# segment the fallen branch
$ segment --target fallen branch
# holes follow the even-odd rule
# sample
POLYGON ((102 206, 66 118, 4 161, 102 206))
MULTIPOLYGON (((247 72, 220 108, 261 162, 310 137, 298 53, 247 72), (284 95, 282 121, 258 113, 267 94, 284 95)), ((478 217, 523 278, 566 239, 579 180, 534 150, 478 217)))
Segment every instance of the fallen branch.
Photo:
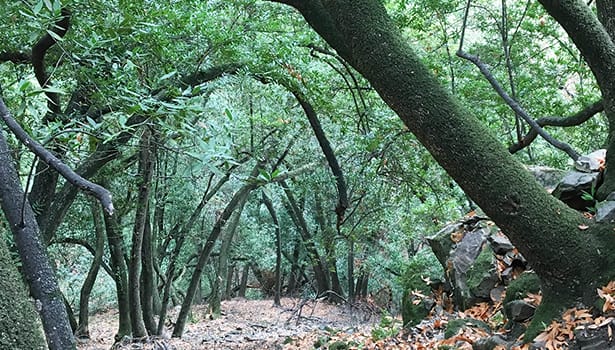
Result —
POLYGON ((56 157, 39 143, 30 137, 16 121, 11 115, 1 97, 0 99, 0 117, 6 124, 11 131, 17 138, 21 142, 40 159, 49 166, 53 168, 69 182, 83 191, 99 200, 105 211, 111 216, 114 210, 113 206, 111 193, 103 187, 87 180, 76 173, 67 165, 56 157))

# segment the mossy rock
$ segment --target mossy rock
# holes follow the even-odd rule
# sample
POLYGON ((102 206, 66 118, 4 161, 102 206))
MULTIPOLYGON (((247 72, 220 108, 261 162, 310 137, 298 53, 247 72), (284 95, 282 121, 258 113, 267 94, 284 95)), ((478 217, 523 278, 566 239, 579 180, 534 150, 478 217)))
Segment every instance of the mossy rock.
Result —
POLYGON ((490 334, 491 333, 491 329, 488 324, 482 321, 476 319, 470 318, 466 318, 464 319, 455 319, 448 322, 444 335, 445 339, 451 338, 457 334, 462 329, 469 326, 474 327, 482 328, 483 329, 490 334))
POLYGON ((491 248, 487 245, 485 245, 482 251, 467 272, 467 286, 473 296, 479 299, 488 300, 490 296, 490 291, 498 284, 498 278, 495 272, 494 257, 491 248))
POLYGON ((515 300, 519 300, 527 297, 528 293, 538 293, 540 290, 540 280, 536 274, 532 272, 524 272, 516 279, 511 282, 507 288, 505 297, 503 303, 505 305, 509 302, 515 300))
POLYGON ((425 304, 425 301, 421 301, 421 302, 415 305, 412 301, 412 297, 410 291, 405 291, 402 300, 402 321, 405 328, 411 327, 419 323, 427 316, 429 312, 428 308, 425 304))

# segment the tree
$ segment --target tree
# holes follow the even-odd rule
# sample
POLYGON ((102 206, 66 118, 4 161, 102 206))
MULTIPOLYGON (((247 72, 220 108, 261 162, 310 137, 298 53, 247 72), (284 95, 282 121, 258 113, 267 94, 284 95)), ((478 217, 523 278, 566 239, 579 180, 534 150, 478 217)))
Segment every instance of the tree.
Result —
MULTIPOLYGON (((543 301, 533 320, 534 328, 526 333, 526 339, 533 339, 541 323, 553 318, 561 307, 571 304, 579 297, 589 302, 596 286, 615 276, 613 268, 615 240, 612 224, 600 224, 586 219, 547 193, 492 135, 490 131, 456 101, 440 84, 415 53, 390 19, 383 4, 377 0, 300 1, 296 0, 277 1, 292 6, 298 10, 309 24, 351 65, 369 81, 383 99, 397 114, 409 129, 460 186, 510 238, 532 265, 542 281, 543 301)), ((566 29, 592 69, 603 95, 605 111, 611 125, 615 125, 615 44, 606 30, 613 30, 613 1, 597 1, 598 18, 583 1, 545 1, 541 4, 566 29)), ((603 197, 614 190, 612 170, 606 170, 605 183, 599 191, 603 197)), ((615 162, 615 144, 611 127, 607 167, 615 162)))

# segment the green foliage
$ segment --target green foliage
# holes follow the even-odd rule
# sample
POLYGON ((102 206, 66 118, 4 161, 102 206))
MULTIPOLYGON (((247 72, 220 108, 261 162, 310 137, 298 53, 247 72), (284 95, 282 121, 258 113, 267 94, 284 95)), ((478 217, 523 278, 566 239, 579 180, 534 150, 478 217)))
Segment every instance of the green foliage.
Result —
POLYGON ((385 312, 381 317, 379 324, 371 330, 371 336, 374 341, 382 340, 396 336, 400 332, 401 326, 396 319, 392 317, 385 312))

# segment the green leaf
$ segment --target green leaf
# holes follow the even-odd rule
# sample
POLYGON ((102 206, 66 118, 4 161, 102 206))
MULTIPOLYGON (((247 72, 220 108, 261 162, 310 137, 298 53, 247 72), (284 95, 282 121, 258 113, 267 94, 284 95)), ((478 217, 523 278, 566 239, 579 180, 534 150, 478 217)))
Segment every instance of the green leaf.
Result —
POLYGON ((158 80, 158 82, 168 79, 172 77, 177 74, 177 71, 173 71, 161 76, 158 80))

